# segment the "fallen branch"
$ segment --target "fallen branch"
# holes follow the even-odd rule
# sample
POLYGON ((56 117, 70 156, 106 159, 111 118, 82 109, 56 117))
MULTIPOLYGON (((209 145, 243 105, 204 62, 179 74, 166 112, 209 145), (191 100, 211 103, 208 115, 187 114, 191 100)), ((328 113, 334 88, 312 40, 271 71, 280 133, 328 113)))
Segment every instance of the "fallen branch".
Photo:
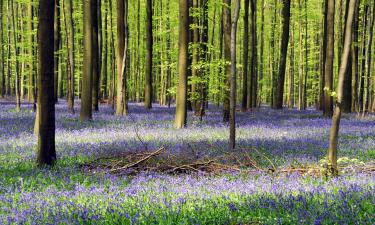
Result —
POLYGON ((137 161, 132 163, 130 163, 122 167, 118 168, 114 168, 109 171, 111 172, 115 172, 121 170, 125 170, 133 167, 141 163, 146 161, 154 156, 158 155, 166 149, 163 147, 161 148, 156 151, 137 161))

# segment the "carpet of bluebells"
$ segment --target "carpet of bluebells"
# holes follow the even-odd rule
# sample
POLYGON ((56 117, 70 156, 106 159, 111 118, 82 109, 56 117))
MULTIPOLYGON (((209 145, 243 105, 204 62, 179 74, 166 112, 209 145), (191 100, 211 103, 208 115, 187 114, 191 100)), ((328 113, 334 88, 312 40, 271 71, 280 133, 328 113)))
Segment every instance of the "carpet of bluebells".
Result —
MULTIPOLYGON (((348 173, 332 179, 294 174, 232 173, 217 175, 204 175, 196 174, 172 175, 152 173, 144 173, 133 176, 117 176, 104 172, 89 175, 79 166, 100 157, 116 155, 121 153, 157 149, 162 146, 176 154, 197 149, 194 153, 202 156, 215 157, 226 153, 229 127, 221 121, 221 111, 212 105, 202 123, 189 113, 188 128, 180 130, 173 129, 174 109, 155 105, 151 112, 136 104, 130 104, 130 116, 122 118, 114 116, 112 108, 104 104, 91 122, 80 122, 78 114, 72 115, 68 112, 65 100, 56 105, 56 147, 59 163, 52 169, 40 169, 35 167, 37 139, 33 134, 34 113, 31 105, 24 105, 20 113, 15 112, 14 105, 0 101, 0 224, 375 224, 375 173, 348 173)), ((250 112, 238 113, 237 126, 238 146, 258 149, 265 157, 256 158, 262 166, 267 167, 269 158, 278 168, 300 167, 317 164, 325 156, 328 145, 329 120, 320 116, 319 112, 312 110, 303 111, 289 110, 275 111, 266 107, 250 112)), ((353 114, 344 116, 341 127, 339 156, 370 163, 375 161, 375 116, 360 119, 353 114)))

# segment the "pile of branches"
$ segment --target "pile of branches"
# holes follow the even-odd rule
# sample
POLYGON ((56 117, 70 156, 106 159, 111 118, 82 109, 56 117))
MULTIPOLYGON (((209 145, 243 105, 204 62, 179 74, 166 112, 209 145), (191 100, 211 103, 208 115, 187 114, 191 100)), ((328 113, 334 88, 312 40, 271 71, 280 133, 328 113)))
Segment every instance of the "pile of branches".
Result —
POLYGON ((190 156, 175 155, 168 153, 166 149, 163 147, 155 151, 146 151, 135 153, 128 153, 119 155, 112 157, 99 158, 90 163, 82 165, 85 171, 88 172, 95 173, 100 171, 104 171, 119 175, 128 174, 136 174, 142 172, 157 172, 171 174, 194 173, 194 172, 198 173, 217 174, 228 172, 236 172, 241 171, 240 165, 230 164, 223 164, 219 158, 211 159, 207 157, 198 158, 190 156))
MULTIPOLYGON (((248 151, 244 151, 223 155, 219 157, 210 157, 208 156, 198 157, 194 154, 188 154, 184 155, 170 153, 163 147, 154 151, 130 152, 110 157, 99 158, 90 163, 82 165, 85 172, 92 173, 104 172, 119 175, 126 175, 137 174, 143 172, 155 172, 167 174, 189 174, 193 173, 206 174, 218 174, 238 172, 251 173, 270 173, 274 174, 297 173, 302 175, 317 176, 324 174, 324 168, 320 167, 315 167, 297 168, 293 167, 280 169, 276 167, 269 158, 263 156, 269 163, 269 168, 264 168, 260 167, 256 160, 255 161, 248 151)), ((356 170, 356 172, 371 173, 375 172, 375 167, 372 163, 356 170)), ((341 171, 347 168, 340 168, 341 171)))

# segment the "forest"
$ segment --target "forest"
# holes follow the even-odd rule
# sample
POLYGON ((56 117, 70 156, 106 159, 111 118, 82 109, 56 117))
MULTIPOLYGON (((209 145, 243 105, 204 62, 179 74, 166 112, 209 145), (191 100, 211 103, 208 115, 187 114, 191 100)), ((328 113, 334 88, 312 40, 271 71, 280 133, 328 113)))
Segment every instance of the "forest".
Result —
POLYGON ((0 224, 225 224, 229 225, 264 224, 375 224, 375 40, 374 36, 375 0, 0 0, 0 224))

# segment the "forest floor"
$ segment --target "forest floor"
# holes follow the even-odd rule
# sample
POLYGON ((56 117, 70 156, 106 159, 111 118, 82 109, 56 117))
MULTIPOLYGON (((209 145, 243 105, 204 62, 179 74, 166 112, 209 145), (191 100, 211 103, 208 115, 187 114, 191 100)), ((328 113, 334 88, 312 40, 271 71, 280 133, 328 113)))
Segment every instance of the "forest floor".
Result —
POLYGON ((34 116, 31 105, 24 105, 20 113, 15 112, 14 105, 0 102, 0 224, 375 224, 375 172, 362 170, 357 168, 373 167, 375 159, 375 117, 357 118, 355 114, 345 115, 341 124, 339 149, 340 165, 345 167, 338 178, 327 179, 317 173, 300 173, 293 170, 317 168, 322 166, 328 145, 328 136, 331 120, 322 117, 318 111, 312 110, 303 111, 289 110, 274 111, 266 107, 244 113, 238 113, 237 124, 237 136, 238 150, 232 154, 227 152, 228 138, 228 127, 221 119, 221 110, 211 105, 202 123, 189 112, 188 128, 180 130, 173 129, 174 109, 155 105, 151 111, 146 111, 141 104, 130 103, 130 117, 115 117, 111 108, 102 104, 100 112, 94 113, 93 122, 79 122, 79 113, 72 115, 68 112, 65 101, 61 100, 56 106, 56 147, 58 162, 54 169, 37 169, 35 165, 37 139, 33 134, 34 116), (205 171, 185 170, 177 174, 137 170, 137 173, 113 173, 115 166, 99 167, 98 159, 110 159, 112 163, 121 156, 135 154, 144 155, 162 148, 167 156, 163 161, 153 163, 177 165, 176 161, 193 160, 216 160, 219 165, 231 165, 231 169, 215 174, 205 171), (252 162, 245 166, 247 158, 252 162))

